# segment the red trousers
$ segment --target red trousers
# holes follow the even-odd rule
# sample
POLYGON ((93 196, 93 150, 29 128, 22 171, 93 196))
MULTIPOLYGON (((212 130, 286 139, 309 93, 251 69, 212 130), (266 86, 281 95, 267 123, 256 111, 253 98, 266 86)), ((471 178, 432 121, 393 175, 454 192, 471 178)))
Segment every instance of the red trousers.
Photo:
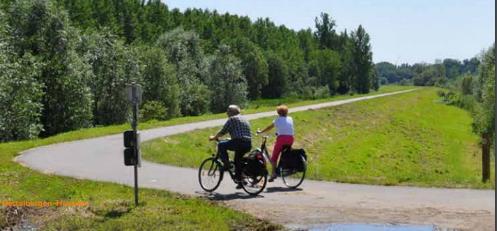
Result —
POLYGON ((290 146, 292 145, 294 141, 294 137, 290 135, 279 135, 276 139, 276 141, 274 145, 272 153, 271 160, 273 163, 277 163, 277 161, 282 150, 284 145, 288 145, 290 146))

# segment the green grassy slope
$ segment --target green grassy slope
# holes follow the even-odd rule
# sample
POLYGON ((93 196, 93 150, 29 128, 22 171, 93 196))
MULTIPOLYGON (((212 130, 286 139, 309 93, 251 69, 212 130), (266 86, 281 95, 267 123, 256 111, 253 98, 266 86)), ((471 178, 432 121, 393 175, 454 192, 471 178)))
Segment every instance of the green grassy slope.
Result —
MULTIPOLYGON (((415 185, 422 186, 490 188, 494 187, 491 183, 484 184, 480 182, 480 150, 477 137, 471 131, 471 117, 466 111, 439 103, 435 88, 426 88, 414 92, 353 103, 336 107, 304 112, 293 113, 296 129, 296 146, 305 148, 310 155, 309 178, 321 180, 332 180, 342 182, 392 185, 415 185)), ((159 139, 145 143, 142 147, 144 158, 158 162, 190 167, 197 167, 201 161, 214 151, 214 144, 207 141, 208 135, 216 133, 217 127, 159 139)), ((251 121, 252 129, 265 127, 273 118, 267 118, 251 121)), ((256 138, 254 143, 260 143, 256 138)))

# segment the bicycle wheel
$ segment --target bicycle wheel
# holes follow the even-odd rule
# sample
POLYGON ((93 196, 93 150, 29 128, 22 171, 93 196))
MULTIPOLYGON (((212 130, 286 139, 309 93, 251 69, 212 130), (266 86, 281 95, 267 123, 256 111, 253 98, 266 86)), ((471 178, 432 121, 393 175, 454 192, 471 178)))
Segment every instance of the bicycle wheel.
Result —
POLYGON ((262 192, 265 188, 267 183, 267 172, 255 175, 251 174, 248 174, 246 170, 242 170, 242 187, 244 191, 250 195, 254 196, 257 195, 262 192))
POLYGON ((295 189, 296 188, 301 185, 304 179, 306 174, 307 164, 304 158, 302 157, 301 156, 303 163, 303 171, 298 171, 294 169, 291 169, 279 168, 279 173, 282 179, 284 184, 289 188, 295 189))
POLYGON ((199 168, 198 177, 199 183, 202 189, 208 192, 212 192, 217 189, 221 182, 223 178, 223 173, 224 173, 221 169, 221 165, 215 158, 211 157, 203 161, 199 168))

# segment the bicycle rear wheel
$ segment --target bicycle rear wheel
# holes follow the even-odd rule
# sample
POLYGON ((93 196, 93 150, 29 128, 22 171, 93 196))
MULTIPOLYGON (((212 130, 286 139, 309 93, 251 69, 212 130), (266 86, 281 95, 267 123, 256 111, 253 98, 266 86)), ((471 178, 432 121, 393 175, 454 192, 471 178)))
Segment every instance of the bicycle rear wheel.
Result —
POLYGON ((203 161, 199 168, 198 177, 199 183, 201 187, 204 191, 211 192, 212 192, 218 188, 223 178, 223 174, 224 172, 222 170, 221 165, 217 160, 216 158, 212 157, 203 161))
POLYGON ((301 156, 303 163, 303 167, 302 171, 298 171, 294 169, 279 168, 279 173, 282 179, 284 184, 289 188, 295 189, 296 188, 301 185, 304 180, 306 174, 307 164, 304 158, 302 157, 301 156))

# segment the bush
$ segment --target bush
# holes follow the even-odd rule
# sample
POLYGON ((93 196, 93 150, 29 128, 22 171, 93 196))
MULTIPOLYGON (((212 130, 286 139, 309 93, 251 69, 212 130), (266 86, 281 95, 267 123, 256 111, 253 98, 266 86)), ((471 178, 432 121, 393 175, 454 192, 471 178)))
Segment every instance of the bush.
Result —
POLYGON ((302 92, 300 96, 304 99, 310 99, 314 100, 315 99, 319 99, 329 97, 329 90, 327 86, 320 87, 316 87, 306 86, 302 89, 302 92))
POLYGON ((402 79, 399 83, 399 85, 405 86, 409 85, 413 85, 414 84, 410 81, 406 79, 402 79))
POLYGON ((465 95, 460 93, 456 93, 452 91, 440 90, 436 92, 438 96, 441 97, 443 102, 449 105, 453 105, 462 108, 471 112, 475 111, 474 110, 474 106, 476 102, 474 96, 470 95, 465 95))
POLYGON ((324 87, 319 87, 315 89, 314 94, 314 99, 317 99, 329 97, 330 96, 329 92, 330 94, 329 88, 326 86, 322 86, 324 87))
POLYGON ((167 119, 167 109, 161 102, 157 101, 147 101, 143 106, 141 110, 141 120, 146 121, 154 119, 159 120, 163 120, 167 119))

